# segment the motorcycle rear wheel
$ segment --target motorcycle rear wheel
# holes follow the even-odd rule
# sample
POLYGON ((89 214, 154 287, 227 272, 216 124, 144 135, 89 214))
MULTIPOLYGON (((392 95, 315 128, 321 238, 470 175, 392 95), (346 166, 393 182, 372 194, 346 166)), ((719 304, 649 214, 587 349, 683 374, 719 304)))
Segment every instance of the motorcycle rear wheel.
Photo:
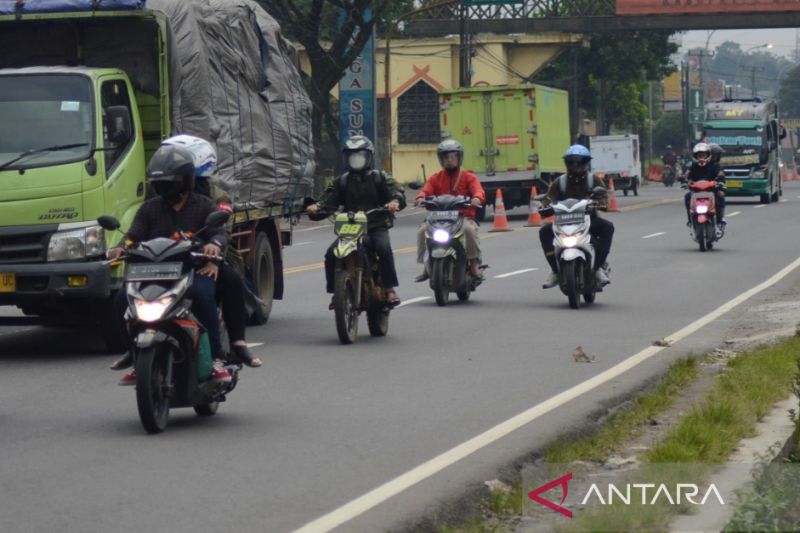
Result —
POLYGON ((351 272, 344 270, 336 271, 334 297, 334 309, 337 333, 341 344, 350 344, 354 343, 357 337, 358 321, 359 310, 356 295, 355 279, 351 272))
POLYGON ((431 285, 433 289, 436 302, 438 306, 445 306, 448 304, 449 296, 449 288, 446 274, 449 272, 450 260, 449 258, 445 258, 434 261, 432 265, 431 280, 431 285))
POLYGON ((579 309, 581 305, 578 278, 582 265, 578 264, 578 260, 574 261, 570 261, 563 264, 563 273, 566 283, 566 291, 568 298, 570 307, 573 309, 579 309))
POLYGON ((136 355, 136 394, 138 411, 141 423, 147 432, 151 434, 163 432, 167 425, 169 413, 169 399, 167 394, 169 385, 166 381, 168 358, 167 353, 158 351, 154 346, 140 351, 136 355))

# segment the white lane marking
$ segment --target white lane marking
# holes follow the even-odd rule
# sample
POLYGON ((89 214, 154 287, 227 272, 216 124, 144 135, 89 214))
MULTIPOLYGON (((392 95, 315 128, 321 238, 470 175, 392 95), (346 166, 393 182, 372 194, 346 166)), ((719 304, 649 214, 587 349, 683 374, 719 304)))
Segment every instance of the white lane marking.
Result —
POLYGON ((726 218, 732 217, 741 214, 741 211, 737 211, 726 215, 726 218))
POLYGON ((797 198, 800 198, 800 195, 798 195, 797 198))
POLYGON ((297 229, 293 230, 294 233, 296 233, 312 231, 323 229, 330 229, 331 225, 319 225, 319 226, 297 229))
POLYGON ((790 201, 787 199, 782 199, 781 198, 780 203, 786 203, 790 201))
POLYGON ((664 235, 667 233, 665 232, 660 232, 656 233, 648 235, 641 237, 643 239, 647 239, 659 236, 664 235))
POLYGON ((538 270, 538 268, 526 268, 528 269, 524 269, 511 272, 498 275, 494 276, 495 279, 500 279, 507 278, 512 276, 529 272, 538 270))
POLYGON ((432 299, 432 297, 430 296, 425 296, 421 297, 417 297, 404 301, 397 306, 397 308, 398 308, 415 303, 432 299))
POLYGON ((247 347, 250 348, 262 346, 264 345, 264 343, 247 343, 247 347))
POLYGON ((753 207, 755 208, 753 209, 757 209, 761 208, 766 207, 767 204, 761 204, 753 207))
MULTIPOLYGON (((294 533, 322 533, 327 532, 359 516, 392 497, 489 445, 570 401, 587 393, 661 352, 666 347, 650 346, 603 372, 561 393, 546 400, 418 466, 298 529, 294 533)), ((674 342, 680 341, 737 306, 780 281, 800 266, 800 256, 790 264, 767 280, 748 290, 680 330, 665 338, 674 342)))
POLYGON ((303 242, 293 243, 292 246, 302 246, 306 245, 313 244, 313 241, 305 241, 303 242))

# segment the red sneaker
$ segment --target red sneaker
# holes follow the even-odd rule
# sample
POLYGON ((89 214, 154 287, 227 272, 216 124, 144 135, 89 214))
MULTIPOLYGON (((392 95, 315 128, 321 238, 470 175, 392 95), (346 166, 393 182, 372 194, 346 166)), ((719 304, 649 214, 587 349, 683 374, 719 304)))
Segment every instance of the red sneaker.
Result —
POLYGON ((135 371, 131 371, 123 376, 118 383, 119 386, 134 386, 137 380, 135 371))
POLYGON ((224 363, 220 360, 214 360, 212 367, 211 379, 216 383, 229 383, 232 381, 232 377, 229 371, 224 367, 224 363))

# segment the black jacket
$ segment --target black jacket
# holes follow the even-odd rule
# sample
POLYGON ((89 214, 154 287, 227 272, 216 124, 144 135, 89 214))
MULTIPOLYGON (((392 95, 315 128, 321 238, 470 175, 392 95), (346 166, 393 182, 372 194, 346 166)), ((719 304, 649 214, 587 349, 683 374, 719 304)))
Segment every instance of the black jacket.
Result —
MULTIPOLYGON (((382 171, 375 170, 367 172, 349 172, 335 179, 325 192, 319 202, 323 211, 333 212, 341 208, 348 212, 366 211, 383 206, 392 200, 398 200, 401 210, 406 206, 406 202, 403 187, 395 181, 391 175, 382 171)), ((379 212, 368 215, 368 229, 383 228, 389 228, 393 226, 393 216, 385 212, 379 212)))

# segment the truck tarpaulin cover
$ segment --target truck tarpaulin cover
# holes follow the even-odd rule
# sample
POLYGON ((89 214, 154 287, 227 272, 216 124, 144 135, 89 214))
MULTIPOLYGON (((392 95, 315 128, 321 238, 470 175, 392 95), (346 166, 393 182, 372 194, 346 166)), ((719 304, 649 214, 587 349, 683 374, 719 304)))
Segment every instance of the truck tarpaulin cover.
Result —
POLYGON ((763 12, 777 12, 800 11, 800 2, 796 0, 616 0, 616 15, 636 15, 669 14, 675 15, 686 14, 763 12))
MULTIPOLYGON (((172 132, 197 135, 213 142, 217 148, 219 173, 214 182, 230 194, 238 205, 266 206, 304 197, 312 189, 314 168, 310 101, 302 83, 296 50, 282 35, 278 23, 252 0, 150 0, 143 2, 128 0, 30 0, 20 7, 29 12, 90 12, 99 6, 107 10, 129 10, 139 8, 163 13, 168 21, 170 58, 169 62, 172 132)), ((19 24, 10 24, 0 32, 0 68, 39 65, 69 65, 82 64, 93 67, 115 67, 126 71, 136 89, 155 96, 159 94, 158 67, 152 23, 140 17, 90 18, 72 20, 81 30, 56 21, 25 19, 19 24)), ((6 10, 17 3, 0 1, 0 9, 6 10)))

